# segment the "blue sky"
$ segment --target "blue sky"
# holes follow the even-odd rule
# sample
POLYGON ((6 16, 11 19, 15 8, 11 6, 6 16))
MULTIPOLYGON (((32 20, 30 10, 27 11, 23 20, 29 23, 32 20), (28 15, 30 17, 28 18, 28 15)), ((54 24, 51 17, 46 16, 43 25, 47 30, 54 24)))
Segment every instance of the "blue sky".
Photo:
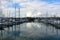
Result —
POLYGON ((41 0, 43 1, 51 3, 56 2, 60 2, 60 0, 41 0))
MULTIPOLYGON (((60 2, 60 0, 23 0, 26 2, 34 2, 32 1, 42 2, 40 1, 44 2, 52 4, 52 3, 56 3, 60 2)), ((13 3, 12 4, 13 0, 7 0, 7 1, 12 3, 11 7, 16 8, 14 7, 18 8, 23 6, 19 5, 19 3, 13 3)))
MULTIPOLYGON (((0 1, 1 2, 1 7, 3 9, 3 11, 5 10, 6 11, 8 10, 10 12, 11 15, 12 13, 15 14, 15 11, 14 11, 16 6, 17 11, 17 13, 16 13, 18 17, 19 12, 18 9, 20 8, 20 14, 21 14, 21 16, 38 16, 38 13, 40 17, 42 15, 45 16, 47 12, 49 12, 48 14, 51 16, 51 15, 56 15, 56 12, 58 14, 60 13, 60 0, 5 0, 5 1, 2 0, 0 1), (34 12, 36 10, 36 13, 34 12), (11 11, 11 12, 10 11, 11 11), (40 14, 39 14, 40 13, 40 14)), ((3 13, 5 15, 8 16, 8 15, 6 15, 6 13, 5 14, 3 13)))
MULTIPOLYGON (((33 1, 38 1, 38 2, 40 1, 41 2, 42 1, 42 2, 45 2, 49 4, 56 3, 60 2, 60 0, 24 0, 25 2, 33 2, 33 1)), ((19 5, 19 3, 12 3, 12 5, 8 7, 12 7, 12 8, 15 8, 16 7, 16 8, 22 8, 22 6, 21 5, 19 5)), ((9 2, 13 2, 13 0, 8 0, 9 2)), ((59 4, 60 4, 60 3, 59 4)), ((58 4, 57 5, 58 5, 58 4)))
POLYGON ((55 3, 58 2, 56 3, 60 2, 60 0, 40 0, 48 3, 55 3))
POLYGON ((21 7, 18 3, 14 3, 14 5, 13 3, 11 7, 14 8, 21 8, 21 7))

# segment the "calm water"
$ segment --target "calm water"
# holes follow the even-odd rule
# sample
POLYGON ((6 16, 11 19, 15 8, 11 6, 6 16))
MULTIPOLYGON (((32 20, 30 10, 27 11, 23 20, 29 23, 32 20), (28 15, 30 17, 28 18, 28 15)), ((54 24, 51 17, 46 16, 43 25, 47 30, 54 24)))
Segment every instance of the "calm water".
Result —
POLYGON ((31 22, 29 23, 25 23, 18 25, 8 28, 5 28, 5 30, 0 31, 0 40, 60 40, 60 30, 53 27, 53 26, 41 23, 35 23, 31 22))

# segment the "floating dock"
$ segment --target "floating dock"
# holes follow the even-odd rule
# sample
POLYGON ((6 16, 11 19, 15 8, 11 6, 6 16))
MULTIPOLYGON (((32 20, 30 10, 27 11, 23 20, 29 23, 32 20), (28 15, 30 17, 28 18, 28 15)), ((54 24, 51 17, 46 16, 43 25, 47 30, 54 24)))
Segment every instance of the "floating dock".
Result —
POLYGON ((40 22, 51 25, 57 29, 60 29, 60 21, 55 20, 57 21, 51 20, 43 20, 45 21, 40 21, 40 22))

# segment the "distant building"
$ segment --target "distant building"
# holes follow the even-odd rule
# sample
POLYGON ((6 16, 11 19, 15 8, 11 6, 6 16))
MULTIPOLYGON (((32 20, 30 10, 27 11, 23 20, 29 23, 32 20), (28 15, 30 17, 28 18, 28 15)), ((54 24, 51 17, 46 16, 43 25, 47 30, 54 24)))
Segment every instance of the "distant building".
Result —
POLYGON ((4 17, 2 8, 0 8, 0 17, 4 17))

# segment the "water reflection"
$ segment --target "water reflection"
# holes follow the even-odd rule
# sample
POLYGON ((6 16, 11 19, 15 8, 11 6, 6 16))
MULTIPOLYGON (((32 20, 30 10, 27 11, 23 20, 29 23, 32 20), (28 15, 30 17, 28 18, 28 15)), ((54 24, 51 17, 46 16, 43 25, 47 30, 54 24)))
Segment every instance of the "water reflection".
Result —
POLYGON ((14 26, 9 28, 5 28, 5 30, 0 31, 0 40, 60 40, 60 30, 59 29, 55 29, 53 26, 41 23, 38 23, 34 22, 36 23, 31 22, 30 23, 26 23, 18 25, 15 26, 14 24, 14 26))

